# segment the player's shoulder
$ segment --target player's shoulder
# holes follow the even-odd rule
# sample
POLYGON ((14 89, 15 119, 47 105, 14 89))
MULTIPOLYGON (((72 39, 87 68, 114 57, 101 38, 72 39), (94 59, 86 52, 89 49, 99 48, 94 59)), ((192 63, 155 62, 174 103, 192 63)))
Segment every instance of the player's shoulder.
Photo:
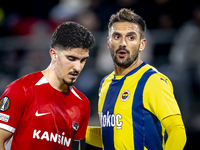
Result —
POLYGON ((105 82, 109 82, 112 81, 113 77, 114 79, 115 72, 113 70, 113 72, 105 76, 101 81, 100 85, 101 85, 105 82))
POLYGON ((11 99, 18 99, 18 101, 21 100, 19 101, 25 100, 25 97, 27 97, 27 92, 30 86, 33 85, 33 84, 36 80, 37 79, 42 76, 42 73, 40 72, 36 72, 38 73, 32 73, 22 77, 14 81, 7 86, 4 92, 3 96, 7 96, 11 99))
POLYGON ((22 78, 17 79, 14 83, 16 84, 20 84, 24 87, 27 88, 36 84, 43 76, 42 72, 40 71, 32 73, 31 73, 21 77, 22 78))
POLYGON ((80 99, 81 99, 81 101, 85 103, 89 103, 89 101, 85 94, 84 94, 78 90, 75 86, 74 87, 73 85, 71 90, 75 95, 76 96, 80 99))
POLYGON ((28 87, 37 83, 37 82, 43 75, 40 71, 39 72, 35 72, 35 73, 28 74, 19 78, 20 79, 17 79, 9 84, 7 87, 8 88, 13 87, 11 88, 16 87, 17 87, 21 86, 25 88, 26 87, 28 87))
POLYGON ((155 72, 149 77, 148 81, 149 81, 153 83, 155 84, 153 85, 159 84, 164 82, 165 83, 168 85, 171 85, 171 81, 170 80, 167 76, 160 72, 154 67, 150 65, 149 64, 149 68, 153 71, 155 72))
POLYGON ((6 91, 8 92, 9 91, 14 91, 19 93, 25 91, 36 84, 41 77, 42 79, 43 74, 40 72, 35 72, 37 73, 33 73, 23 76, 20 78, 12 82, 6 87, 6 91))

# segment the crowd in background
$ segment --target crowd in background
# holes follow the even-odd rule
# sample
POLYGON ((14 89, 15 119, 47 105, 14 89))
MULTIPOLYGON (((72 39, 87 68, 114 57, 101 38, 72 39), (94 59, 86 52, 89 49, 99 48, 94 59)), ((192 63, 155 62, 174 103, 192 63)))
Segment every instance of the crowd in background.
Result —
POLYGON ((195 139, 200 138, 200 55, 200 0, 27 0, 0 1, 0 94, 2 94, 6 86, 14 80, 28 73, 45 69, 49 63, 50 59, 49 53, 50 39, 53 32, 58 25, 65 21, 74 21, 78 22, 89 29, 94 34, 96 42, 90 53, 90 57, 87 61, 86 65, 79 77, 75 85, 80 90, 88 97, 91 103, 91 116, 97 113, 98 87, 102 78, 113 70, 113 64, 107 46, 107 27, 110 16, 121 8, 125 7, 134 10, 137 14, 141 15, 146 22, 147 26, 147 31, 145 37, 147 40, 147 45, 145 49, 142 53, 142 59, 154 66, 161 72, 169 77, 174 87, 174 92, 182 113, 184 122, 189 135, 192 134, 191 139, 195 139))

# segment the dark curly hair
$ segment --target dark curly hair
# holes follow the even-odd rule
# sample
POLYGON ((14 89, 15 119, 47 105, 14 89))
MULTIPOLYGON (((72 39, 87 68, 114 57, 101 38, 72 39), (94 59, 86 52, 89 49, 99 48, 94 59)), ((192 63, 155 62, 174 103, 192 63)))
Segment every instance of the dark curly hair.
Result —
POLYGON ((94 41, 95 41, 94 37, 89 30, 84 27, 81 25, 75 22, 65 22, 58 26, 57 28, 54 32, 52 36, 50 47, 51 45, 51 48, 64 49, 70 49, 77 48, 90 49, 94 45, 94 41))
POLYGON ((140 16, 135 13, 130 9, 124 8, 123 7, 120 11, 115 14, 113 14, 110 18, 108 26, 109 31, 110 29, 114 23, 119 22, 128 22, 135 23, 139 25, 141 31, 140 33, 140 37, 143 38, 144 38, 144 33, 146 29, 146 24, 144 20, 143 20, 141 16, 140 16))

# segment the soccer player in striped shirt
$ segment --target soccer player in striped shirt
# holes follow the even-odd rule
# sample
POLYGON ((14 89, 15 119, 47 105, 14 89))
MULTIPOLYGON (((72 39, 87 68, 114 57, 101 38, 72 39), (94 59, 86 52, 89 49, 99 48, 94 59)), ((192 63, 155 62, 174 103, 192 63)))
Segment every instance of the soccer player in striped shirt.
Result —
POLYGON ((51 42, 51 47, 50 52, 51 62, 47 69, 26 75, 8 85, 4 93, 0 98, 0 149, 4 150, 4 143, 13 136, 11 147, 11 150, 71 150, 72 146, 76 150, 80 149, 79 141, 84 140, 90 114, 90 103, 84 94, 79 91, 73 86, 77 78, 84 66, 89 55, 89 49, 94 45, 94 37, 86 28, 79 24, 74 22, 65 22, 58 27, 53 34, 51 42))
POLYGON ((180 110, 174 96, 172 84, 168 78, 153 67, 140 59, 140 54, 146 46, 146 40, 144 37, 146 26, 145 22, 139 15, 128 9, 122 9, 117 13, 112 15, 108 27, 109 35, 107 39, 108 46, 114 63, 114 71, 103 79, 100 84, 99 95, 98 109, 101 127, 94 127, 88 126, 86 137, 86 142, 91 145, 98 147, 102 147, 105 150, 175 150, 182 150, 186 142, 186 134, 180 110))

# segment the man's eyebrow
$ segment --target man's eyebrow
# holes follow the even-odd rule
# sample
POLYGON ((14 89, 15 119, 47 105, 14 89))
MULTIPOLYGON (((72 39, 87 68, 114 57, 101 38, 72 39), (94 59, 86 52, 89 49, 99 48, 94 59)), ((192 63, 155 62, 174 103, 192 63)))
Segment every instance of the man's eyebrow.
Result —
MULTIPOLYGON (((130 32, 126 33, 126 35, 136 35, 137 36, 136 32, 130 32)), ((113 32, 113 35, 123 35, 121 33, 117 32, 113 32)))
POLYGON ((113 32, 112 36, 113 35, 121 35, 121 33, 117 32, 113 32))
POLYGON ((73 55, 66 55, 64 56, 68 57, 77 58, 75 59, 79 58, 73 55))
POLYGON ((137 35, 136 32, 128 32, 127 35, 137 35))
MULTIPOLYGON (((76 59, 80 59, 80 58, 73 55, 65 55, 66 57, 70 57, 76 59)), ((84 59, 88 59, 89 58, 89 54, 87 57, 81 58, 84 59)))
POLYGON ((81 59, 88 59, 90 57, 88 56, 83 58, 81 59))

